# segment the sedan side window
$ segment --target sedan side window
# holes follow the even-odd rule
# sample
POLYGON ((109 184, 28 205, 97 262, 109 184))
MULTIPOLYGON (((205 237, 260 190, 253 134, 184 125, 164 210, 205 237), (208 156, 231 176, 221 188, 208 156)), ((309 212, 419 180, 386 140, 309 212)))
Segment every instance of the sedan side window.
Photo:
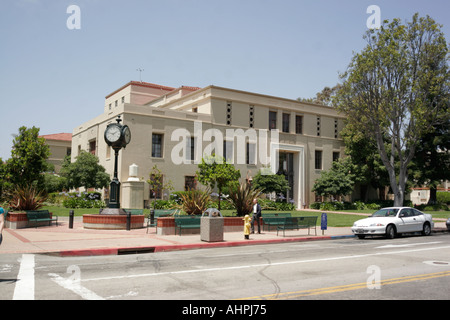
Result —
POLYGON ((400 214, 400 217, 408 217, 412 216, 412 215, 410 211, 410 209, 403 209, 400 214))

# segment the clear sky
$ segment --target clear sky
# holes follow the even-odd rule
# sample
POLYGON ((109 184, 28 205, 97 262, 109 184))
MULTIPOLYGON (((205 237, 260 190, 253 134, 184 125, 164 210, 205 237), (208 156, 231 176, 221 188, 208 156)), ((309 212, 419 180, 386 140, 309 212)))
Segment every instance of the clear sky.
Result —
POLYGON ((450 0, 369 0, 157 0, 0 0, 0 105, 2 118, 0 128, 0 158, 9 159, 13 136, 21 126, 39 127, 41 134, 72 132, 74 128, 102 113, 105 96, 132 80, 140 80, 137 68, 143 68, 142 81, 175 87, 183 85, 204 87, 214 85, 294 99, 312 97, 326 86, 334 86, 339 80, 338 73, 345 70, 354 52, 358 52, 366 45, 362 37, 367 30, 366 21, 372 15, 365 12, 371 4, 381 8, 381 19, 401 18, 408 21, 416 11, 422 16, 429 15, 442 25, 448 42, 450 39, 450 0), (80 7, 80 29, 69 30, 66 23, 72 14, 66 11, 71 4, 80 7))

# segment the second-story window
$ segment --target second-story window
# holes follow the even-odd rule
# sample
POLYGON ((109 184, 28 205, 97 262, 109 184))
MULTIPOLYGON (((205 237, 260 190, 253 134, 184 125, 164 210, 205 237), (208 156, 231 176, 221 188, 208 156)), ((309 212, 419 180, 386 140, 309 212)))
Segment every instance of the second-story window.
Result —
POLYGON ((153 133, 152 136, 152 157, 158 158, 162 158, 163 146, 163 134, 159 134, 153 133))
POLYGON ((282 124, 282 131, 285 133, 289 133, 290 114, 286 113, 283 113, 282 124))
POLYGON ((277 112, 271 111, 269 111, 269 130, 276 129, 277 129, 277 112))

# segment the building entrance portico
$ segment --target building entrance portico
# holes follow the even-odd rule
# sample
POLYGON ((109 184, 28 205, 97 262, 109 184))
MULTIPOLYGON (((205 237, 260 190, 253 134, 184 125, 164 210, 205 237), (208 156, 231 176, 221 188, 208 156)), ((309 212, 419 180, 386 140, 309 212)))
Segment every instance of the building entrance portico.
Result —
POLYGON ((301 209, 306 198, 305 187, 305 154, 303 146, 284 144, 271 144, 271 167, 273 173, 284 174, 288 182, 291 189, 285 195, 287 201, 293 201, 295 204, 297 209, 301 209))

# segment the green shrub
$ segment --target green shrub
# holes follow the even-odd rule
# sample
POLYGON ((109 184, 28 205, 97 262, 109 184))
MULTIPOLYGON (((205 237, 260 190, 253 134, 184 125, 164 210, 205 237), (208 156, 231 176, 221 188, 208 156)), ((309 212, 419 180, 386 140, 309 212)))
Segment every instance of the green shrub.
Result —
POLYGON ((357 201, 352 204, 355 206, 355 210, 365 210, 367 208, 364 202, 360 201, 357 201))
POLYGON ((450 205, 450 192, 437 192, 436 196, 437 200, 438 203, 443 204, 450 205))
POLYGON ((321 203, 320 202, 317 202, 310 204, 310 208, 312 209, 319 210, 320 208, 321 203))
POLYGON ((61 193, 62 196, 64 196, 62 203, 65 208, 77 209, 78 208, 102 208, 106 207, 105 202, 101 200, 101 194, 97 192, 82 192, 80 193, 76 192, 71 193, 61 193))

